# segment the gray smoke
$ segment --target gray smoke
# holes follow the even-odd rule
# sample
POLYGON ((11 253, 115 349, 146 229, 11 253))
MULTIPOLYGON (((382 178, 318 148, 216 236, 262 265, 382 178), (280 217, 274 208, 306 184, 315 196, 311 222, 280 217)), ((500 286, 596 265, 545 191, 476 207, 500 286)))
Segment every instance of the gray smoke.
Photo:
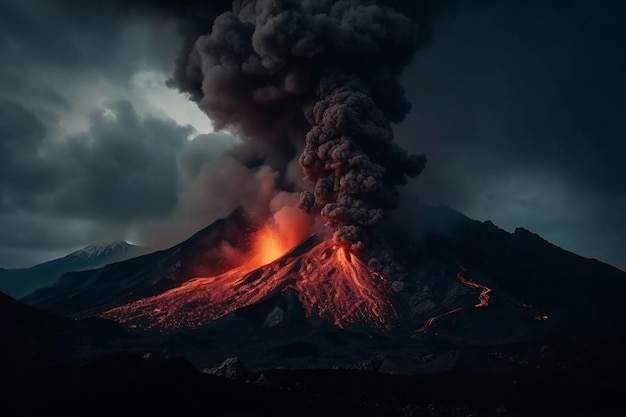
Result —
POLYGON ((388 260, 375 258, 372 253, 381 254, 380 226, 386 212, 397 204, 397 186, 418 175, 424 168, 426 157, 410 155, 394 143, 391 123, 402 121, 411 107, 397 78, 420 44, 419 29, 415 21, 389 7, 372 0, 239 0, 234 2, 232 11, 221 14, 215 19, 210 33, 200 36, 176 73, 175 84, 192 97, 214 122, 216 128, 235 131, 264 163, 285 175, 289 161, 298 156, 302 172, 311 186, 301 194, 300 208, 309 213, 319 213, 341 244, 348 245, 380 270, 388 260), (202 91, 188 87, 200 84, 202 91))

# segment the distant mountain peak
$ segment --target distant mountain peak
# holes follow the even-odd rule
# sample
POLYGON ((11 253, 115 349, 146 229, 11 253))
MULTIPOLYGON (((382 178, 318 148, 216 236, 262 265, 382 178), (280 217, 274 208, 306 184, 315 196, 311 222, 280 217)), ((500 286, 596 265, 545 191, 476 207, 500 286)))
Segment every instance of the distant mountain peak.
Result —
POLYGON ((118 240, 107 243, 92 244, 77 250, 65 256, 29 268, 13 269, 0 269, 0 290, 16 298, 20 298, 39 288, 45 287, 54 284, 65 273, 99 268, 111 263, 115 263, 144 254, 146 252, 144 248, 129 243, 123 240, 118 240))
POLYGON ((91 244, 70 254, 69 256, 77 255, 94 257, 113 252, 129 249, 136 246, 129 243, 124 240, 117 240, 107 243, 91 244))

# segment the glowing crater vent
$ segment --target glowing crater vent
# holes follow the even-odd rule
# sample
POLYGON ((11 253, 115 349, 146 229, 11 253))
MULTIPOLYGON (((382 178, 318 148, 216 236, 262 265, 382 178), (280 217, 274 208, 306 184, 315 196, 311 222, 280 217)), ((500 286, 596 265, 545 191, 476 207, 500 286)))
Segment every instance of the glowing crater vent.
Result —
POLYGON ((248 260, 239 266, 219 275, 195 278, 172 290, 109 310, 102 316, 134 327, 170 329, 182 327, 192 328, 204 325, 233 311, 256 303, 270 294, 291 288, 295 290, 308 317, 316 316, 331 322, 341 328, 352 325, 364 325, 381 329, 387 329, 396 315, 389 298, 390 282, 369 268, 350 251, 331 240, 325 241, 301 254, 287 253, 298 244, 287 242, 271 230, 264 228, 256 235, 252 253, 248 260))

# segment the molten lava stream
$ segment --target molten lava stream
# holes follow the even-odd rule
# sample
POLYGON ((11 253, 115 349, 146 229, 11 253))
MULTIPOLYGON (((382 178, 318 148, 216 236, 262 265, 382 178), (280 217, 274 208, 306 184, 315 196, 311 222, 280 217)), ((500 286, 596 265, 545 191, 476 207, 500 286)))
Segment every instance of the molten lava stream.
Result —
MULTIPOLYGON (((481 289, 481 291, 478 297, 479 302, 473 306, 476 308, 483 308, 489 305, 490 294, 492 290, 487 287, 469 280, 462 273, 466 271, 466 267, 460 266, 461 270, 457 274, 457 279, 463 284, 474 288, 481 289)), ((413 331, 419 333, 425 331, 434 325, 442 317, 454 314, 464 310, 464 307, 458 307, 439 315, 429 318, 424 325, 413 331)))
POLYGON ((391 321, 396 317, 396 313, 388 296, 390 289, 390 282, 368 267, 352 253, 344 247, 335 245, 330 241, 326 241, 315 248, 303 261, 303 267, 295 283, 294 287, 298 292, 300 300, 308 316, 315 314, 324 319, 331 321, 337 326, 342 328, 347 324, 365 324, 383 329, 389 328, 391 321))
POLYGON ((464 267, 460 267, 463 269, 457 273, 457 279, 464 284, 471 287, 476 288, 481 290, 481 291, 478 297, 479 301, 474 307, 479 308, 487 307, 489 304, 490 294, 492 290, 487 287, 469 280, 465 278, 463 274, 466 270, 464 267))
POLYGON ((316 315, 339 326, 362 324, 385 329, 396 315, 388 296, 390 286, 388 281, 361 262, 352 252, 328 239, 302 255, 283 257, 299 242, 287 242, 270 227, 262 229, 255 237, 252 257, 240 266, 215 276, 195 278, 178 287, 158 295, 126 304, 103 313, 104 317, 135 327, 168 329, 182 327, 192 328, 204 325, 231 312, 258 302, 270 294, 290 288, 295 290, 307 316, 316 315))
POLYGON ((458 307, 456 308, 436 316, 430 317, 423 326, 415 330, 415 332, 423 332, 434 325, 438 320, 445 316, 453 314, 463 310, 463 307, 458 307))

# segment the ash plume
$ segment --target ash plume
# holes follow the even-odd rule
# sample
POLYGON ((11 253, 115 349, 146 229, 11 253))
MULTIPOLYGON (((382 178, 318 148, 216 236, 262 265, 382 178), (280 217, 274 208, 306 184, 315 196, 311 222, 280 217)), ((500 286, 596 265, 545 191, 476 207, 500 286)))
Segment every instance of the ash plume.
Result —
POLYGON ((387 210, 394 208, 397 200, 396 186, 404 184, 407 177, 418 176, 425 166, 425 156, 410 155, 394 143, 391 122, 401 122, 411 108, 397 77, 421 44, 420 27, 416 22, 381 2, 366 0, 236 0, 231 11, 221 14, 214 20, 211 30, 199 37, 184 59, 179 60, 173 83, 190 95, 213 121, 216 129, 226 129, 238 133, 255 156, 285 176, 294 158, 298 159, 307 187, 301 193, 299 206, 305 212, 319 214, 332 229, 336 240, 356 251, 380 271, 389 260, 371 254, 381 255, 380 226, 387 210))

